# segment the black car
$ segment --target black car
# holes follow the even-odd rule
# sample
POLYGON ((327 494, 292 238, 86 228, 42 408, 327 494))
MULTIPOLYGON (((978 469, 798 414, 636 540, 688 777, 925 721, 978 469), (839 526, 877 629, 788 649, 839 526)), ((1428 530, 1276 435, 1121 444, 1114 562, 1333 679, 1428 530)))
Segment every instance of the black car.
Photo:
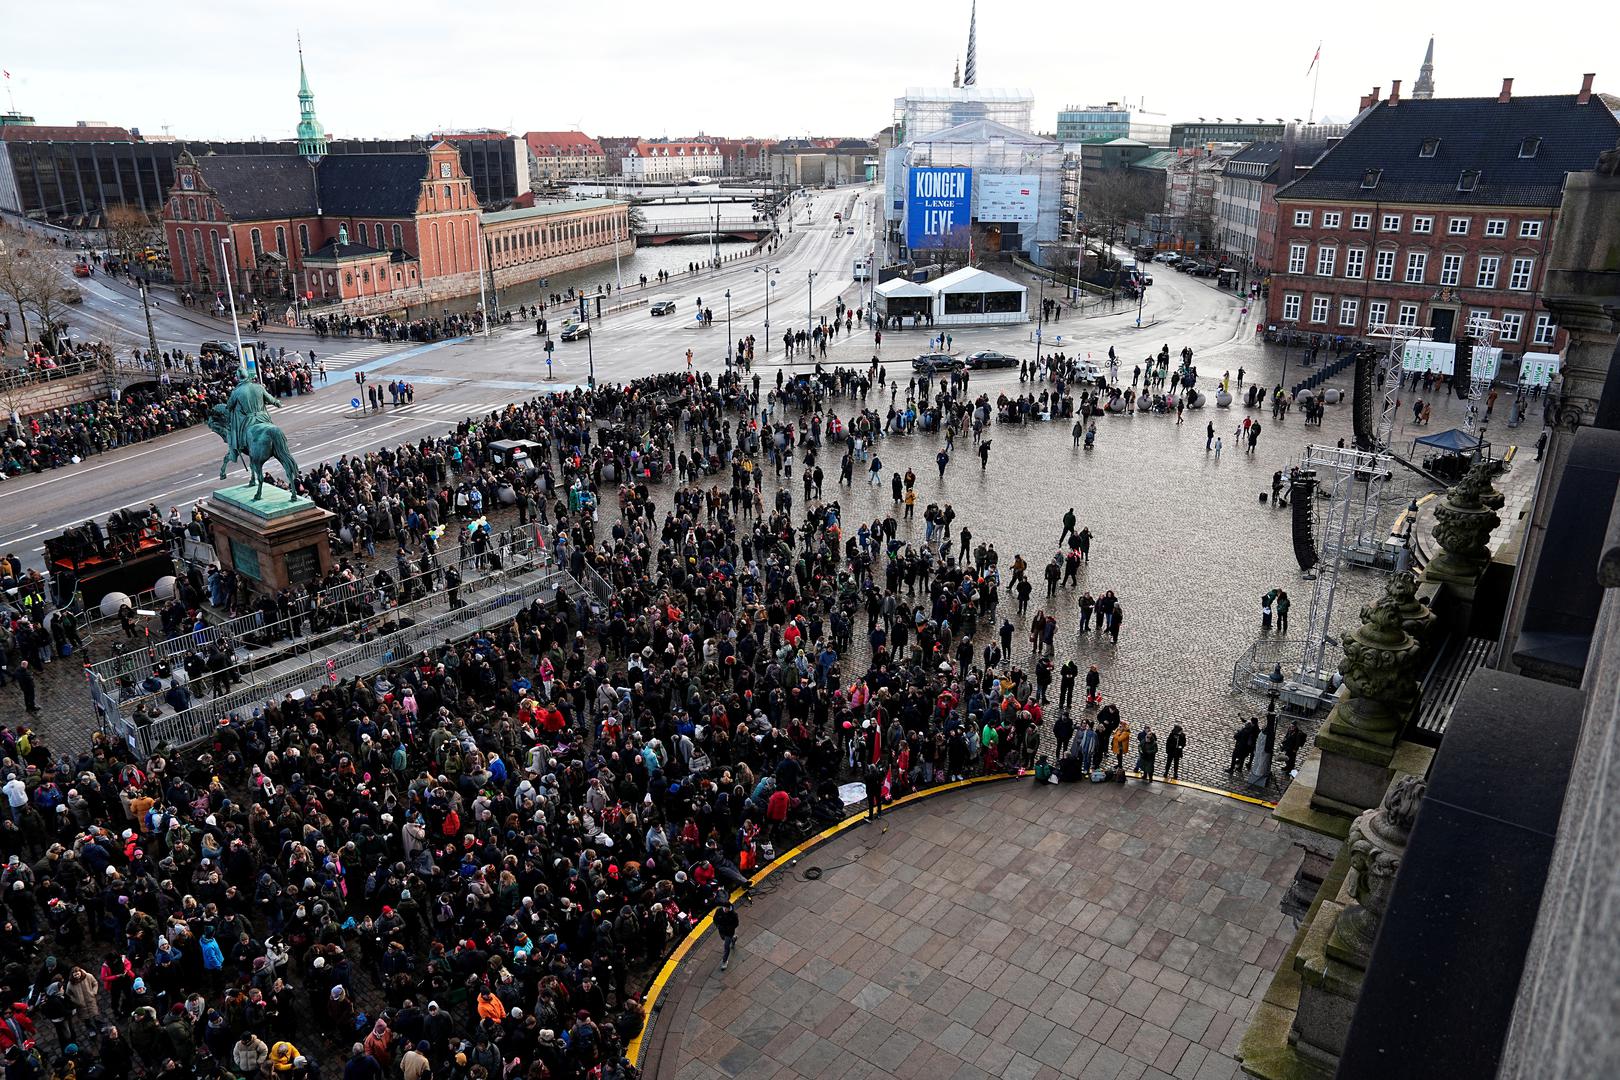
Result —
POLYGON ((962 367, 962 361, 947 354, 941 353, 931 353, 918 356, 912 362, 913 370, 924 373, 934 373, 952 371, 962 367))
POLYGON ((675 313, 677 309, 677 305, 675 301, 671 300, 660 300, 653 303, 650 307, 650 312, 652 316, 661 316, 675 313))
POLYGON ((219 355, 233 360, 237 358, 237 353, 234 345, 219 341, 211 340, 202 342, 199 347, 199 356, 204 357, 211 355, 219 355))
POLYGON ((980 370, 1014 368, 1019 366, 1020 362, 1018 358, 1007 354, 995 351, 981 351, 971 354, 966 358, 965 365, 969 370, 980 370))
POLYGON ((563 329, 560 336, 562 341, 569 342, 580 340, 590 335, 590 325, 585 323, 576 323, 568 326, 563 329))

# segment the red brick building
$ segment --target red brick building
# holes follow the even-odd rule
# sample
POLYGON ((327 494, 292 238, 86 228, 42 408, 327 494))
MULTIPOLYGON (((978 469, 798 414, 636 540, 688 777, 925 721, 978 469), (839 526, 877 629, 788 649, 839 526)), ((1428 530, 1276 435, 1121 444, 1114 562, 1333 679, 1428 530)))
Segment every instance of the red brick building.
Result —
POLYGON ((1475 316, 1503 321, 1495 340, 1509 355, 1556 349, 1559 334, 1550 314, 1540 307, 1539 296, 1566 173, 1585 171, 1620 138, 1620 120, 1609 102, 1593 92, 1590 74, 1578 94, 1514 98, 1509 79, 1497 98, 1402 100, 1397 82, 1387 100, 1371 94, 1351 129, 1301 177, 1277 191, 1276 241, 1267 311, 1267 323, 1325 335, 1364 336, 1381 324, 1430 326, 1437 341, 1455 341, 1475 316))
POLYGON ((224 289, 222 271, 230 271, 237 296, 263 302, 338 301, 355 311, 395 310, 478 292, 480 208, 455 147, 441 141, 429 150, 413 153, 329 156, 312 161, 297 155, 181 157, 162 217, 175 282, 208 294, 224 289))
POLYGON ((577 131, 526 132, 523 137, 529 157, 531 176, 543 183, 553 183, 565 181, 602 178, 608 175, 607 159, 602 146, 597 140, 577 131))

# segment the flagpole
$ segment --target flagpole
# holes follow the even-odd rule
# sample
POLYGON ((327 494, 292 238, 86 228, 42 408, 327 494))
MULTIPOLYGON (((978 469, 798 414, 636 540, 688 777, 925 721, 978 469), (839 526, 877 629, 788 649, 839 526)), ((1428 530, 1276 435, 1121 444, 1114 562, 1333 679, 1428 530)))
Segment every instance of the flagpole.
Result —
POLYGON ((1319 87, 1320 74, 1321 66, 1319 61, 1321 46, 1320 40, 1317 52, 1317 59, 1313 66, 1315 70, 1315 77, 1313 83, 1313 89, 1310 109, 1308 116, 1308 125, 1314 125, 1314 110, 1317 99, 1317 91, 1319 87))

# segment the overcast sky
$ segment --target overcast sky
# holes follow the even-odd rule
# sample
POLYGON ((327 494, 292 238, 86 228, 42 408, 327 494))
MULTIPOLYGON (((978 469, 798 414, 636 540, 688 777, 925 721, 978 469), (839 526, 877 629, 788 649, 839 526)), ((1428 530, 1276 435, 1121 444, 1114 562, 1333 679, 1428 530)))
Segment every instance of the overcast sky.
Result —
MULTIPOLYGON (((150 8, 118 0, 10 0, 0 41, 0 60, 17 108, 46 124, 93 120, 192 137, 290 137, 297 121, 295 31, 301 30, 319 118, 333 136, 400 136, 447 128, 581 129, 593 135, 868 135, 889 123, 893 99, 910 86, 947 86, 967 38, 969 0, 819 0, 813 4, 714 0, 698 3, 638 0, 599 4, 496 1, 474 5, 416 0, 350 4, 311 1, 175 0, 150 8)), ((1306 117, 1313 91, 1306 69, 1323 41, 1317 119, 1353 116, 1359 94, 1400 77, 1410 89, 1431 31, 1437 31, 1436 85, 1440 96, 1494 95, 1508 74, 1521 94, 1575 93, 1584 71, 1597 71, 1599 90, 1620 91, 1612 35, 1569 33, 1554 46, 1526 48, 1524 10, 1502 2, 1474 5, 1462 19, 1451 5, 1393 0, 1279 9, 1206 2, 1076 4, 1067 0, 986 0, 977 25, 979 86, 1033 90, 1036 130, 1052 131, 1059 107, 1129 98, 1173 119, 1306 117)), ((1548 0, 1535 6, 1541 26, 1580 24, 1580 0, 1548 0)))

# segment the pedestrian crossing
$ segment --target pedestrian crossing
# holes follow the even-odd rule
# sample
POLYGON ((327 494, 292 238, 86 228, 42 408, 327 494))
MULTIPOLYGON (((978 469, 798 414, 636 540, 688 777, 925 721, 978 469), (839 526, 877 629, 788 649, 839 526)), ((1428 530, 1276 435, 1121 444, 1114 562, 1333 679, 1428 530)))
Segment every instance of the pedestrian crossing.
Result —
POLYGON ((318 347, 315 351, 318 364, 324 364, 328 372, 346 370, 382 355, 402 350, 408 344, 404 342, 374 343, 358 345, 328 356, 322 354, 318 347))
POLYGON ((334 415, 358 415, 363 412, 372 415, 437 416, 457 419, 471 415, 482 415, 505 406, 507 401, 468 402, 464 401, 430 401, 399 405, 385 405, 381 410, 355 409, 349 399, 325 398, 321 400, 294 401, 277 410, 277 414, 334 415))

